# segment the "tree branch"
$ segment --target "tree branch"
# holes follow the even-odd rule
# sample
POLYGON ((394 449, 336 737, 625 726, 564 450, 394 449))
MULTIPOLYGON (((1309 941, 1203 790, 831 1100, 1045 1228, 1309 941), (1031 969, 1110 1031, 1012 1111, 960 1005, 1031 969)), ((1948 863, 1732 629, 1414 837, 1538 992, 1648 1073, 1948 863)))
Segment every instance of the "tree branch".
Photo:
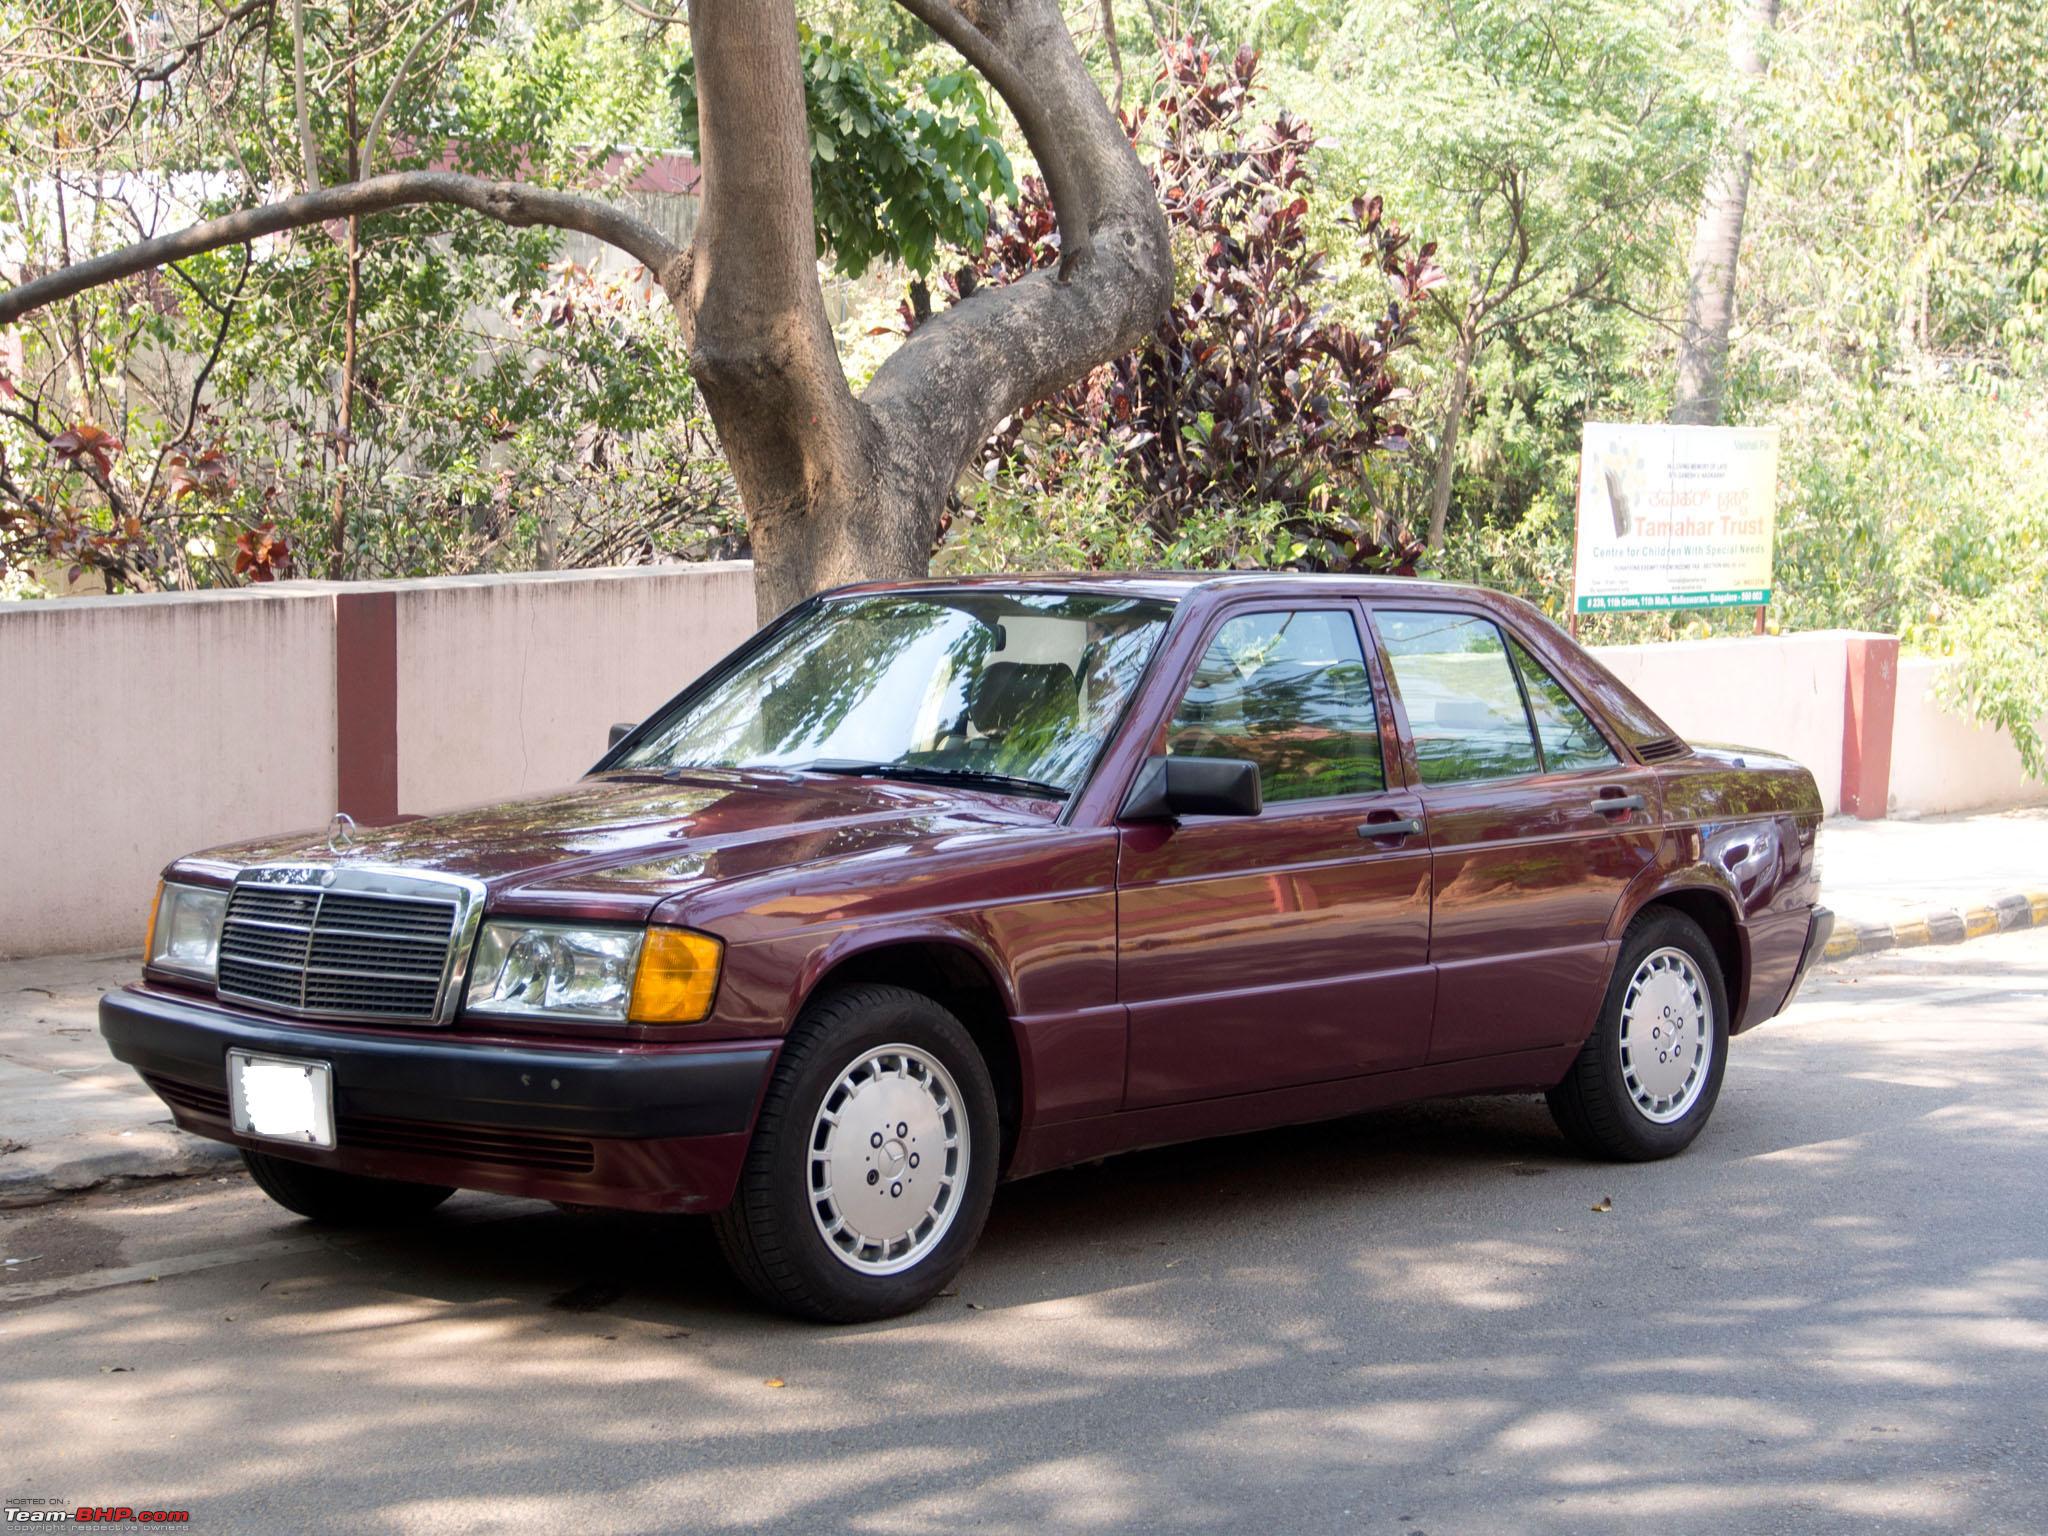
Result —
POLYGON ((385 174, 240 211, 64 267, 0 294, 0 325, 97 286, 219 248, 302 227, 409 206, 444 205, 462 207, 512 226, 546 226, 578 231, 608 243, 640 261, 673 298, 679 293, 684 252, 648 224, 595 198, 526 185, 491 181, 453 173, 421 171, 385 174))
POLYGON ((1096 213, 1096 199, 1084 166, 1072 150, 1073 123, 1058 118, 1048 98, 1008 53, 949 0, 896 0, 897 4, 930 27, 984 77, 1010 107, 1044 176, 1058 222, 1063 276, 1090 256, 1092 244, 1091 226, 1096 213))
POLYGON ((220 319, 212 343, 192 382, 183 425, 175 438, 159 449, 140 503, 146 509, 152 504, 166 462, 171 452, 190 441, 199 416, 205 389, 220 360, 233 321, 235 308, 245 289, 254 265, 250 250, 245 245, 240 272, 225 302, 218 304, 206 300, 220 319))
POLYGON ((683 22, 685 18, 680 10, 665 12, 659 11, 633 0, 617 0, 624 9, 645 19, 665 27, 683 22))
MULTIPOLYGON (((1171 301, 1174 270, 1167 230, 1151 181, 1073 44, 1056 0, 973 0, 980 27, 1006 57, 1031 58, 1034 93, 1058 121, 1061 144, 1090 189, 1086 209, 1094 259, 1078 270, 1042 271, 1002 287, 983 288, 920 326, 883 364, 862 396, 892 462, 926 478, 935 517, 958 472, 999 420, 1135 346, 1155 328, 1171 301)), ((1063 209, 1062 231, 1077 209, 1063 209)))
POLYGON ((1589 276, 1583 279, 1561 297, 1528 310, 1511 314, 1498 314, 1483 327, 1480 334, 1489 337, 1510 326, 1521 326, 1578 302, 1594 293, 1605 283, 1612 268, 1612 261, 1602 264, 1589 276))
POLYGON ((1125 90, 1125 75, 1116 22, 1113 0, 1099 0, 1100 23, 1115 84, 1111 105, 1113 111, 1120 112, 1125 90))
POLYGON ((243 0, 213 25, 203 28, 190 39, 174 48, 148 65, 134 71, 137 83, 163 83, 206 47, 208 43, 222 32, 260 10, 268 10, 275 0, 243 0))
POLYGON ((305 43, 304 0, 294 0, 292 15, 295 111, 303 165, 305 185, 308 192, 317 192, 321 187, 317 143, 312 128, 305 65, 305 43))

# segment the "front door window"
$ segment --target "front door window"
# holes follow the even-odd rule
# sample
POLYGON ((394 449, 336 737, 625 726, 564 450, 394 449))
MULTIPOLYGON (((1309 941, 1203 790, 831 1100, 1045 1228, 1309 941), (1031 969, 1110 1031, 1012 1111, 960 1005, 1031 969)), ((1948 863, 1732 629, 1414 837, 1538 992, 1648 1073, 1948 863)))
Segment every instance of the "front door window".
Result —
POLYGON ((1346 611, 1313 609, 1240 614, 1222 624, 1167 726, 1165 749, 1169 754, 1249 759, 1259 766, 1263 800, 1269 804, 1377 792, 1386 786, 1370 680, 1354 620, 1346 611))
POLYGON ((1227 613, 1219 619, 1182 696, 1156 727, 1163 749, 1173 754, 1248 759, 1260 770, 1265 815, 1199 816, 1120 827, 1117 910, 1119 1000, 1126 1006, 1126 1108, 1136 1108, 1288 1087, 1417 1066, 1427 1053, 1437 979, 1430 962, 1431 861, 1420 794, 1387 787, 1371 677, 1354 605, 1227 613))

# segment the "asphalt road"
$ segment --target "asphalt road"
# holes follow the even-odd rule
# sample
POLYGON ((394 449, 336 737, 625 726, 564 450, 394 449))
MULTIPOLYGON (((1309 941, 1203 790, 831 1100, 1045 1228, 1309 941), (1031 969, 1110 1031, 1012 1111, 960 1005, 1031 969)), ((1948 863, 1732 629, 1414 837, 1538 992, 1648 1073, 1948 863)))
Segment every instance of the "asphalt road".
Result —
POLYGON ((1791 1015, 1737 1042, 1716 1121, 1685 1158, 1622 1169, 1575 1161, 1532 1100, 1442 1104, 1129 1158, 1008 1188, 956 1294, 891 1325, 825 1331, 757 1315, 724 1276, 697 1225, 563 1215, 543 1206, 465 1195, 420 1229, 370 1237, 325 1237, 270 1206, 238 1175, 72 1200, 0 1219, 0 1498, 191 1509, 193 1531, 1346 1531, 1399 1533, 1814 1532, 2036 1533, 2048 1529, 2048 1200, 2048 932, 1856 962, 1820 976, 1791 1015))

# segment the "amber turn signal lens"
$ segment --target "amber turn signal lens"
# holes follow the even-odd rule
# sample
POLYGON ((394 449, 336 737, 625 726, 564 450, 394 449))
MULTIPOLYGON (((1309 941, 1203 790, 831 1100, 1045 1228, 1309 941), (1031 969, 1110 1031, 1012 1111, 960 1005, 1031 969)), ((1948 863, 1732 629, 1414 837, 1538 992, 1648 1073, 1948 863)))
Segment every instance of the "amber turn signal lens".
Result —
POLYGON ((155 952, 154 937, 164 893, 164 881, 158 880, 150 909, 143 950, 145 965, 155 952))
POLYGON ((636 970, 628 1018, 637 1023, 681 1024, 699 1022, 709 1014, 718 983, 722 952, 722 941, 710 936, 678 928, 649 927, 636 970))

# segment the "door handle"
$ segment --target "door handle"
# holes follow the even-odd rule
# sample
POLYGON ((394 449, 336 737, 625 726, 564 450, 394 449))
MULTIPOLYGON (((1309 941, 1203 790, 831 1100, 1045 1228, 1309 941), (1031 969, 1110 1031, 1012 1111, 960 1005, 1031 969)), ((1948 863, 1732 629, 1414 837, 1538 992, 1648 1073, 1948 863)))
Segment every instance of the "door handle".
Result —
POLYGON ((1356 829, 1359 837, 1369 839, 1416 836, 1423 832, 1423 824, 1419 819, 1411 817, 1367 822, 1359 824, 1356 829))
POLYGON ((1592 809, 1608 814, 1644 810, 1646 806, 1645 798, 1640 794, 1596 797, 1592 802, 1592 809))

